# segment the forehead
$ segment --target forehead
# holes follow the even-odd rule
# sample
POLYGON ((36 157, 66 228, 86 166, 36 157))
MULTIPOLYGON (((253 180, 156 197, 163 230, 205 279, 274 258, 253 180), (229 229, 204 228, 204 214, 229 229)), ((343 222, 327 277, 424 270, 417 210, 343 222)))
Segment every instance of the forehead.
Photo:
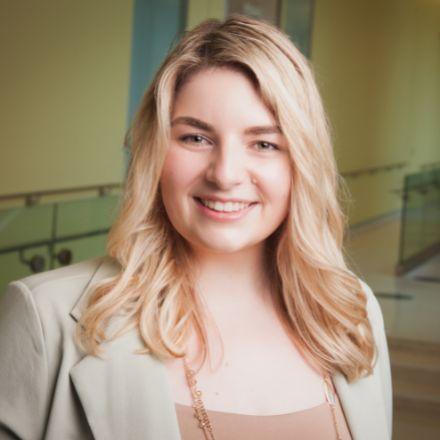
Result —
POLYGON ((231 122, 254 124, 275 124, 275 119, 273 113, 263 101, 257 87, 252 79, 242 71, 225 67, 213 67, 198 71, 186 79, 179 89, 174 99, 172 111, 172 119, 181 116, 192 117, 203 120, 231 122))

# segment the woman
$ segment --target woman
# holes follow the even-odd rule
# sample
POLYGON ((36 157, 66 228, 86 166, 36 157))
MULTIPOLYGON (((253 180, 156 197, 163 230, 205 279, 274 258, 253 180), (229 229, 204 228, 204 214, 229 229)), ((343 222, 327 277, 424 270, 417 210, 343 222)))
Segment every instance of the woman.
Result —
POLYGON ((185 34, 163 63, 143 99, 131 131, 132 156, 119 215, 109 234, 108 256, 35 275, 10 283, 0 306, 0 438, 46 439, 291 439, 390 439, 392 423, 391 375, 382 315, 372 290, 346 266, 342 249, 345 220, 338 201, 338 177, 324 110, 308 63, 287 36, 270 24, 235 14, 224 21, 208 20, 185 34))

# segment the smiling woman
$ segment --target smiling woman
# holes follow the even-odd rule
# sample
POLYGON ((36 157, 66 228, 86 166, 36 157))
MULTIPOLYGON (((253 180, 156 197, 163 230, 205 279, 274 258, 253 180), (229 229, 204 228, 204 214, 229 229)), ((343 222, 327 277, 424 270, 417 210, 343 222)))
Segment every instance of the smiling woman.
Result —
POLYGON ((186 33, 166 58, 144 96, 131 130, 131 159, 119 215, 110 231, 106 256, 12 282, 0 303, 0 437, 8 439, 197 439, 391 439, 392 415, 391 373, 382 313, 372 290, 345 263, 343 246, 346 218, 338 202, 340 183, 324 111, 309 63, 283 32, 266 22, 234 14, 224 21, 208 20, 186 33))

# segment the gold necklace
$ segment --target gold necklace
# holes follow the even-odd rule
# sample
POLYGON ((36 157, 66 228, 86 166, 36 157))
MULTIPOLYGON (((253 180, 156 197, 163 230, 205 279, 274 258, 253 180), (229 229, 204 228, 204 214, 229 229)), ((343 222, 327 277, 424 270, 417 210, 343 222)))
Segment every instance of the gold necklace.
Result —
MULTIPOLYGON (((195 375, 195 371, 189 367, 188 362, 186 357, 184 357, 183 361, 185 369, 185 374, 190 391, 192 396, 194 413, 199 422, 199 426, 203 431, 206 440, 216 440, 213 431, 212 426, 210 421, 202 399, 202 392, 196 388, 197 382, 195 375)), ((330 407, 337 440, 342 440, 339 430, 335 411, 336 403, 336 399, 332 389, 331 380, 327 373, 324 377, 324 383, 326 400, 330 407)))

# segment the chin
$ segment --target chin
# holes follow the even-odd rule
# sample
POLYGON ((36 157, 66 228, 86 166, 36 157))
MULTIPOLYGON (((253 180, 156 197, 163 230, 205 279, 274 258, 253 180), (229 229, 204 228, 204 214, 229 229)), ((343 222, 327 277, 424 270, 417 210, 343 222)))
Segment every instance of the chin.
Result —
POLYGON ((237 241, 233 242, 229 242, 225 240, 211 241, 208 240, 200 243, 202 247, 208 251, 216 253, 232 253, 239 252, 243 250, 249 246, 242 243, 237 243, 237 241))
POLYGON ((226 239, 223 237, 214 237, 213 235, 206 237, 192 237, 189 241, 194 248, 197 248, 206 252, 221 253, 230 253, 240 251, 244 246, 236 240, 226 239))

